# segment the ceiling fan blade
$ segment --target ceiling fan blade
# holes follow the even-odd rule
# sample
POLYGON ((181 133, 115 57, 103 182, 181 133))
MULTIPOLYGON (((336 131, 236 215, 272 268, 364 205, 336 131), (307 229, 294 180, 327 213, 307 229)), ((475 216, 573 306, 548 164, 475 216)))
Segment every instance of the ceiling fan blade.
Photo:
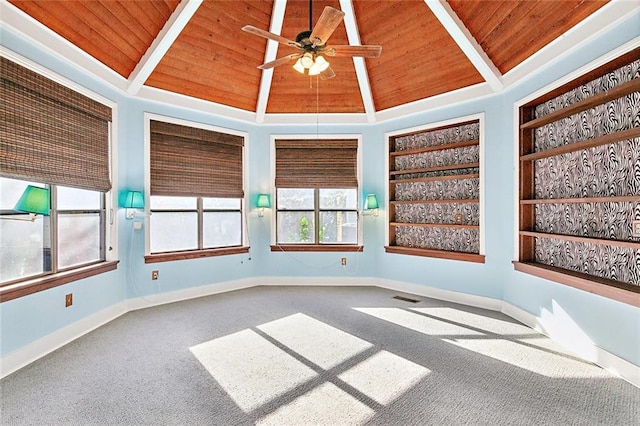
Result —
POLYGON ((332 78, 336 76, 336 75, 332 68, 330 67, 328 67, 328 68, 320 73, 320 78, 323 80, 327 80, 332 78))
POLYGON ((382 50, 382 46, 376 45, 364 45, 360 46, 342 45, 337 46, 329 46, 325 49, 324 49, 323 53, 329 56, 334 56, 338 57, 345 56, 355 56, 369 58, 376 58, 380 56, 382 50))
POLYGON ((309 39, 313 44, 313 46, 324 45, 340 23, 345 14, 341 11, 326 5, 309 38, 309 39))
POLYGON ((301 48, 302 46, 298 43, 281 36, 258 28, 250 25, 245 25, 247 26, 242 27, 242 31, 243 31, 266 38, 272 40, 276 41, 280 43, 295 47, 301 48))
POLYGON ((302 56, 302 54, 300 53, 294 53, 277 59, 276 60, 265 63, 257 67, 257 68, 265 70, 268 69, 291 62, 293 60, 298 58, 302 56))

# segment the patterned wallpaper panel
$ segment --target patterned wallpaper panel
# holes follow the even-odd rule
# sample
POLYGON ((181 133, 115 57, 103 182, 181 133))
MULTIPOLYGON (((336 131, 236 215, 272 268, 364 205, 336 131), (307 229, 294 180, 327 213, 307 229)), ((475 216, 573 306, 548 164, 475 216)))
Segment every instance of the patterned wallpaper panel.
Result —
POLYGON ((613 202, 611 203, 549 204, 540 204, 535 206, 535 230, 541 232, 562 234, 607 239, 627 241, 640 241, 639 237, 632 237, 631 221, 636 217, 640 217, 640 203, 623 203, 613 202))
POLYGON ((545 264, 627 283, 638 286, 640 285, 640 250, 587 243, 564 241, 547 238, 536 238, 535 247, 535 258, 537 262, 545 264))
POLYGON ((535 193, 537 199, 584 197, 613 196, 640 195, 640 137, 615 143, 611 145, 596 147, 543 159, 535 161, 535 193))
POLYGON ((594 95, 605 92, 612 88, 632 80, 636 78, 640 78, 640 59, 593 80, 577 88, 548 101, 536 106, 534 114, 536 118, 544 116, 554 111, 574 104, 594 95))
POLYGON ((475 229, 438 228, 403 226, 396 228, 396 245, 399 246, 419 248, 435 249, 459 252, 474 253, 479 253, 479 231, 475 229))
POLYGON ((450 143, 479 139, 479 123, 476 122, 444 129, 434 130, 427 130, 423 132, 396 138, 394 145, 394 150, 397 151, 443 145, 450 143))
POLYGON ((592 139, 605 135, 639 126, 640 120, 640 92, 635 92, 623 97, 606 103, 559 120, 536 129, 534 149, 536 152, 585 140, 592 139))
POLYGON ((479 162, 479 151, 478 146, 470 146, 461 148, 449 149, 422 153, 395 157, 395 170, 397 171, 410 169, 427 168, 441 166, 479 162))
POLYGON ((469 179, 461 179, 423 182, 401 183, 396 183, 396 201, 438 200, 439 199, 472 199, 479 198, 479 178, 471 178, 469 179))
POLYGON ((454 224, 479 225, 479 205, 476 203, 447 203, 445 204, 400 204, 396 206, 395 213, 395 221, 409 223, 437 223, 454 224), (461 215, 461 222, 456 221, 456 215, 461 215))
POLYGON ((465 175, 468 174, 479 174, 479 166, 474 168, 465 168, 423 173, 411 173, 401 174, 394 176, 398 179, 425 178, 443 176, 465 175))

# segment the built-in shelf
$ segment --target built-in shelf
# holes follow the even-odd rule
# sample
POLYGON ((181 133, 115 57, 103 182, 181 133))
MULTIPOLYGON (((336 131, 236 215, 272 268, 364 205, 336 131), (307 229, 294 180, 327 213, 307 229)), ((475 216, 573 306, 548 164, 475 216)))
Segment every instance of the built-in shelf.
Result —
MULTIPOLYGON (((601 136, 535 152, 535 147, 541 144, 535 138, 544 137, 544 133, 534 131, 542 126, 554 123, 559 134, 561 127, 568 124, 563 119, 608 103, 622 104, 622 98, 632 93, 640 91, 640 78, 635 78, 570 105, 559 108, 541 117, 535 118, 535 109, 548 101, 563 106, 565 101, 557 102, 552 100, 588 84, 606 75, 608 85, 619 77, 610 78, 609 73, 626 74, 622 71, 615 71, 640 58, 640 47, 565 85, 533 100, 520 108, 520 139, 519 226, 519 260, 513 263, 516 270, 554 281, 640 307, 640 283, 626 283, 572 270, 581 270, 582 254, 576 252, 575 264, 565 264, 565 260, 557 259, 567 268, 561 268, 537 262, 536 247, 540 239, 556 239, 558 245, 565 244, 571 248, 576 244, 604 247, 631 249, 632 253, 640 249, 640 241, 609 239, 566 234, 573 231, 556 228, 553 233, 532 231, 545 219, 535 216, 546 212, 536 207, 540 205, 619 203, 615 208, 624 210, 611 213, 626 215, 631 213, 625 209, 638 207, 631 204, 640 202, 640 195, 634 195, 633 189, 621 187, 623 195, 586 197, 582 196, 550 199, 536 199, 536 188, 553 183, 548 173, 536 171, 537 167, 548 167, 548 165, 536 161, 569 153, 573 159, 578 152, 598 147, 613 147, 625 141, 640 137, 640 128, 631 116, 631 121, 636 127, 615 132, 601 136)), ((620 116, 634 113, 614 106, 615 122, 620 123, 629 118, 620 116)), ((621 156, 625 162, 631 152, 615 149, 610 155, 621 156)), ((589 225, 597 228, 605 228, 604 219, 596 215, 594 223, 589 225)), ((610 277, 633 276, 631 270, 622 275, 620 269, 610 277)), ((601 125, 594 116, 586 125, 595 127, 601 125)), ((595 182, 606 182, 610 177, 605 173, 595 182)), ((580 214, 578 209, 569 209, 567 214, 580 214)), ((629 268, 633 267, 634 261, 631 257, 628 262, 629 268)), ((608 188, 594 188, 604 194, 608 188)), ((557 260, 544 260, 551 264, 557 260)), ((608 275, 605 264, 603 274, 608 275)), ((590 161, 588 156, 580 161, 590 161)), ((592 92, 590 88, 582 93, 592 92)), ((620 256, 634 256, 621 253, 620 256)), ((574 173, 580 173, 576 168, 574 173)), ((548 107, 553 110, 554 105, 548 107)))
MULTIPOLYGON (((479 248, 480 226, 462 223, 462 218, 467 218, 467 214, 478 215, 479 209, 471 208, 465 205, 474 204, 479 205, 480 201, 474 192, 467 196, 475 197, 471 199, 453 198, 460 195, 460 187, 454 181, 480 179, 480 162, 450 164, 423 168, 395 169, 404 165, 415 166, 420 164, 410 164, 417 159, 408 156, 423 155, 432 163, 441 164, 459 161, 454 150, 468 148, 464 152, 474 157, 467 157, 466 161, 479 159, 480 139, 480 124, 478 119, 412 133, 389 137, 389 206, 388 215, 389 243, 385 251, 392 253, 476 262, 484 263, 484 256, 475 252, 479 248), (427 140, 452 140, 452 142, 435 146, 412 147, 395 151, 396 140, 414 135, 427 136, 427 140), (451 181, 440 186, 447 192, 441 199, 428 199, 422 191, 420 183, 451 181), (424 229, 440 229, 439 234, 433 234, 434 239, 428 243, 420 239, 427 238, 424 229), (409 200, 396 200, 396 192, 399 184, 403 184, 403 198, 413 198, 409 200), (427 217, 417 215, 417 210, 407 209, 406 206, 425 206, 419 211, 426 211, 427 217), (397 220, 396 211, 404 207, 402 220, 397 220), (436 211, 446 211, 448 216, 445 222, 436 211), (433 174, 428 176, 411 177, 412 174, 433 174), (401 236, 402 241, 397 245, 396 236, 401 236), (454 246, 455 252, 448 249, 454 246), (444 240, 440 240, 440 232, 444 240)), ((470 220, 476 224, 480 217, 475 217, 470 220)), ((475 193, 479 188, 471 187, 475 193)))

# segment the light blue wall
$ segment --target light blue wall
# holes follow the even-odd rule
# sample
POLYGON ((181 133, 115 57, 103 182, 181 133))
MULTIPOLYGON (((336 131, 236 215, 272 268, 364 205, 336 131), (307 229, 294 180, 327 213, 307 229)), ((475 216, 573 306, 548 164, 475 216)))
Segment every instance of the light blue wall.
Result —
POLYGON ((249 254, 144 265, 144 230, 132 231, 132 222, 124 219, 124 212, 118 212, 120 262, 118 270, 1 304, 2 337, 1 352, 3 356, 68 325, 128 298, 151 297, 157 293, 257 276, 286 277, 305 277, 378 277, 500 299, 528 312, 561 323, 560 318, 568 316, 589 340, 610 352, 640 366, 640 350, 637 343, 640 332, 640 309, 516 272, 510 262, 514 259, 515 224, 514 157, 517 142, 513 136, 514 103, 596 58, 638 36, 640 16, 636 16, 502 94, 449 107, 432 110, 388 122, 368 125, 293 125, 286 126, 249 124, 162 104, 128 98, 3 28, 0 33, 2 45, 118 103, 118 189, 144 189, 143 113, 150 112, 248 132, 248 221, 251 249, 249 254), (362 193, 375 192, 385 212, 385 133, 477 113, 485 113, 484 218, 486 264, 482 264, 389 254, 384 253, 385 217, 362 217, 365 249, 363 253, 279 253, 270 251, 270 210, 261 220, 251 206, 256 195, 270 190, 270 140, 272 134, 362 134, 362 193), (63 295, 74 292, 74 307, 64 309, 63 295), (152 269, 160 270, 160 278, 156 283, 149 278, 152 269), (339 267, 339 257, 348 257, 348 268, 339 267))

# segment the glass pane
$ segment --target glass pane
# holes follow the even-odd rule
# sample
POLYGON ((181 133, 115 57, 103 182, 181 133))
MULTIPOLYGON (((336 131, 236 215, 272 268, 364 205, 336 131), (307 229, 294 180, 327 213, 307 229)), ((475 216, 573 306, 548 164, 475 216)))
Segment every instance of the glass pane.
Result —
POLYGON ((197 230, 197 212, 177 213, 152 212, 150 219, 150 251, 154 253, 184 250, 197 249, 198 245, 197 230))
MULTIPOLYGON (((10 281, 50 271, 51 267, 50 256, 47 256, 46 263, 43 253, 45 229, 44 222, 50 222, 48 217, 37 216, 34 222, 26 221, 0 220, 0 282, 10 281)), ((47 250, 48 255, 51 250, 47 250)))
POLYGON ((310 212, 279 211, 277 214, 277 243, 314 243, 315 234, 314 213, 310 212))
POLYGON ((237 198, 203 198, 203 207, 206 211, 208 209, 229 210, 240 210, 241 206, 241 200, 237 198))
POLYGON ((280 210, 302 210, 307 209, 314 210, 314 189, 285 189, 277 188, 277 208, 280 210))
POLYGON ((160 196, 150 196, 150 209, 153 210, 197 210, 197 197, 182 197, 160 196))
POLYGON ((59 214, 58 219, 58 248, 59 246, 58 260, 59 268, 63 269, 72 266, 87 263, 92 261, 101 260, 101 238, 100 213, 90 213, 88 214, 59 214))
POLYGON ((348 209, 357 210, 357 206, 358 202, 357 197, 357 190, 353 187, 348 189, 319 189, 320 209, 348 209))
POLYGON ((99 210, 101 206, 101 192, 57 186, 58 206, 58 210, 99 210))
POLYGON ((39 187, 45 187, 44 184, 6 178, 0 177, 0 210, 13 210, 16 204, 22 195, 27 186, 31 185, 39 187))
POLYGON ((204 212, 203 233, 203 244, 205 248, 233 246, 239 246, 242 244, 241 237, 241 214, 233 212, 215 213, 204 212))
POLYGON ((319 238, 322 243, 334 243, 357 244, 358 240, 357 212, 351 212, 324 211, 320 213, 320 223, 319 238))

